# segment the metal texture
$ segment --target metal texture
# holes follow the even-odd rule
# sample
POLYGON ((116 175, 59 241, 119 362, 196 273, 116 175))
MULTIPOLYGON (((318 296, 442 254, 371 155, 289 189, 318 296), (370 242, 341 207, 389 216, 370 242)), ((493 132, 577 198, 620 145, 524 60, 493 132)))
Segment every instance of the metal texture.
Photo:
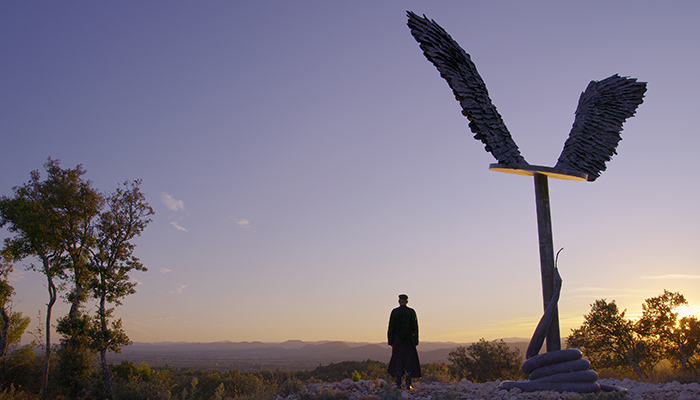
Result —
MULTIPOLYGON (((600 81, 591 81, 580 97, 573 126, 556 165, 549 171, 558 178, 571 179, 564 176, 571 174, 577 179, 583 174, 590 181, 597 179, 606 168, 606 162, 611 159, 621 138, 622 126, 626 119, 631 117, 642 102, 646 89, 646 83, 616 74, 600 81)), ((418 41, 425 56, 438 70, 442 78, 446 80, 462 108, 462 114, 469 119, 474 138, 483 142, 486 150, 494 156, 500 164, 526 171, 528 165, 490 98, 486 86, 469 54, 435 21, 408 11, 408 25, 414 38, 418 41)))

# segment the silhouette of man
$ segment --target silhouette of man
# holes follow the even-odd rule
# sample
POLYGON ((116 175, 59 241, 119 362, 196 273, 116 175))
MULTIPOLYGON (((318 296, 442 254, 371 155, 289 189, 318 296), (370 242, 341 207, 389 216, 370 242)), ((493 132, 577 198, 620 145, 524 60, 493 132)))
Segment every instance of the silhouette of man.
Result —
POLYGON ((388 368, 388 373, 396 378, 396 388, 401 388, 403 375, 407 373, 406 382, 408 390, 412 389, 411 384, 412 379, 422 377, 420 364, 416 348, 419 342, 418 337, 418 323, 416 313, 412 308, 407 307, 408 297, 406 294, 399 294, 399 307, 393 309, 390 316, 388 331, 388 343, 392 348, 392 356, 388 368))

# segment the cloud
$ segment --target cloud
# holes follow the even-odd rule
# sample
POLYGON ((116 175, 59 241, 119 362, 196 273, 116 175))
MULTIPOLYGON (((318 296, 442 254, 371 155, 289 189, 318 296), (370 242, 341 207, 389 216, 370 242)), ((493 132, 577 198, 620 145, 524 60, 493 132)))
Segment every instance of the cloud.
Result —
POLYGON ((174 289, 176 290, 170 292, 170 294, 182 294, 183 290, 190 285, 185 285, 179 284, 177 289, 174 289))
POLYGON ((11 282, 17 282, 23 280, 25 275, 26 271, 20 270, 13 270, 8 276, 8 280, 11 282))
POLYGON ((639 277, 641 279, 685 279, 700 279, 700 275, 682 274, 668 274, 664 275, 644 276, 639 277))
POLYGON ((251 227, 250 222, 251 221, 245 218, 243 218, 239 220, 235 223, 237 224, 241 227, 246 230, 249 230, 251 227))
POLYGON ((177 211, 184 208, 184 201, 180 200, 176 200, 170 195, 164 192, 162 192, 161 197, 161 199, 165 206, 169 209, 173 211, 177 211))
POLYGON ((162 268, 161 267, 160 272, 164 274, 167 273, 171 272, 171 270, 167 268, 162 268))
POLYGON ((187 232, 188 230, 178 224, 177 222, 173 221, 171 223, 172 227, 173 226, 178 230, 180 231, 187 232))

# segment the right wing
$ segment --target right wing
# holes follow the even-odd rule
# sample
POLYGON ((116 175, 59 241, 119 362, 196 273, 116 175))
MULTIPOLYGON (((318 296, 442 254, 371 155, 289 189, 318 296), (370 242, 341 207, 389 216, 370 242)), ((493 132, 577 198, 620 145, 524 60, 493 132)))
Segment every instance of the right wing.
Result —
POLYGON ((408 10, 408 25, 414 38, 419 42, 426 58, 436 66, 441 76, 445 79, 463 108, 462 114, 466 116, 470 121, 469 125, 477 140, 481 140, 485 145, 485 149, 493 155, 499 163, 512 166, 527 164, 510 134, 496 108, 492 103, 485 85, 469 55, 450 36, 447 32, 434 21, 424 16, 420 17, 408 10))
POLYGON ((590 82, 586 90, 581 94, 575 114, 575 120, 568 139, 555 167, 580 171, 588 174, 588 181, 594 181, 606 168, 606 162, 611 159, 621 138, 620 134, 624 121, 633 116, 638 106, 642 103, 646 87, 646 82, 639 82, 634 78, 621 77, 616 74, 603 80, 590 82))

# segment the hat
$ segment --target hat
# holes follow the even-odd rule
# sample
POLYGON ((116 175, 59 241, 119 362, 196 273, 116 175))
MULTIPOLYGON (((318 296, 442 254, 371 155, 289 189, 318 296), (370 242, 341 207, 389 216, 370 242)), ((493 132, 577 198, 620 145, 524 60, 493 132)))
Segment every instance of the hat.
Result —
POLYGON ((408 296, 405 294, 401 294, 397 297, 399 297, 399 300, 408 300, 408 296))

